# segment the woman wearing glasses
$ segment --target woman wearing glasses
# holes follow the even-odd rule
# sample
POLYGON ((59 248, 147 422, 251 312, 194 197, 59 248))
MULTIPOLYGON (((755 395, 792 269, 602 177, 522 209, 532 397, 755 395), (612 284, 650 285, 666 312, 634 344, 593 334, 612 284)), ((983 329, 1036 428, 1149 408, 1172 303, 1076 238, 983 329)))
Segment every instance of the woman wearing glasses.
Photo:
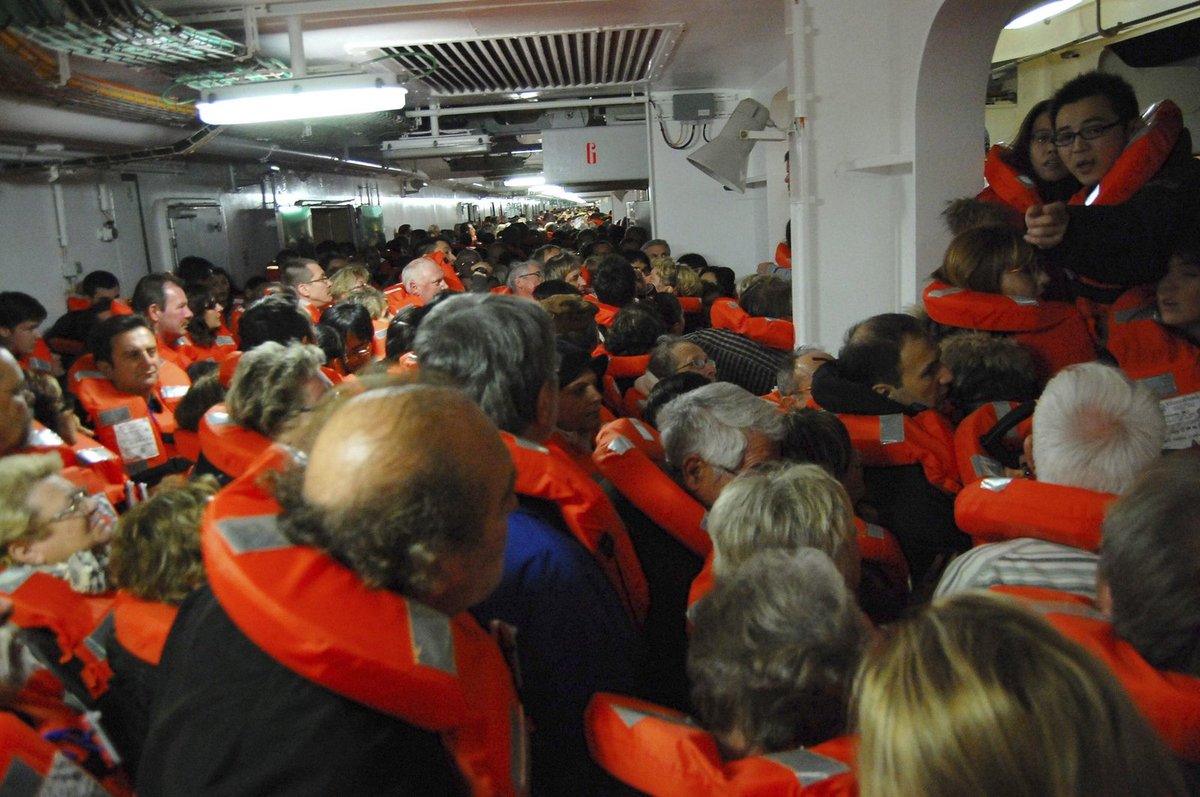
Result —
POLYGON ((989 150, 985 170, 988 187, 978 195, 978 199, 1007 205, 1015 211, 1013 218, 1014 226, 1023 228, 1023 214, 1032 203, 1065 201, 1079 189, 1079 184, 1066 168, 1054 143, 1054 129, 1049 100, 1043 100, 1032 107, 1020 125, 1016 138, 1008 146, 996 145, 989 150))
POLYGON ((27 566, 66 579, 76 591, 93 594, 108 591, 108 543, 112 536, 115 514, 104 499, 92 496, 60 475, 62 463, 58 453, 45 454, 13 455, 0 459, 0 553, 9 570, 27 566))
POLYGON ((237 348, 232 334, 225 326, 224 317, 225 303, 208 284, 192 283, 186 287, 188 303, 193 315, 187 323, 186 332, 189 341, 195 352, 195 361, 210 360, 218 364, 237 348))

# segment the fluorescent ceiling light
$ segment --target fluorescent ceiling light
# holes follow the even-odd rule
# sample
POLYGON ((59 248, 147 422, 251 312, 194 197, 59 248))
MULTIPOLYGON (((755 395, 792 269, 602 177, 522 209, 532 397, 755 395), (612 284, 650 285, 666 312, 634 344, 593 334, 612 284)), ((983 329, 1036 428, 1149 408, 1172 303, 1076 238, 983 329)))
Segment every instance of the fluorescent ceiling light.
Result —
POLYGON ((384 158, 395 159, 407 159, 429 157, 443 157, 485 154, 491 151, 492 137, 486 134, 457 134, 457 135, 425 136, 414 136, 381 142, 381 153, 384 158))
POLYGON ((207 124, 226 125, 298 120, 377 112, 403 108, 407 90, 396 83, 395 77, 371 74, 356 74, 309 77, 238 84, 203 91, 201 100, 195 104, 201 120, 207 124))
POLYGON ((1084 0, 1051 0, 1053 1, 1038 6, 1014 19, 1004 27, 1008 30, 1023 29, 1067 11, 1081 4, 1084 0))
POLYGON ((540 174, 535 176, 528 176, 509 178, 504 181, 505 187, 527 187, 540 186, 546 183, 546 178, 540 174))

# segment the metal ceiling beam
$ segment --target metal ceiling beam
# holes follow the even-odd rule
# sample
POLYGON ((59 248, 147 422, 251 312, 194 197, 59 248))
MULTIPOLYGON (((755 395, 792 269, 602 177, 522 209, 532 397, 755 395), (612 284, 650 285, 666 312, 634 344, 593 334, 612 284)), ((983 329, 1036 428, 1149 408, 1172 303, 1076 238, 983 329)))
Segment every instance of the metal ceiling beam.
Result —
POLYGON ((646 95, 637 95, 602 98, 572 99, 518 102, 471 106, 452 106, 421 110, 404 111, 405 115, 411 118, 420 118, 505 112, 622 105, 641 105, 647 101, 646 95))

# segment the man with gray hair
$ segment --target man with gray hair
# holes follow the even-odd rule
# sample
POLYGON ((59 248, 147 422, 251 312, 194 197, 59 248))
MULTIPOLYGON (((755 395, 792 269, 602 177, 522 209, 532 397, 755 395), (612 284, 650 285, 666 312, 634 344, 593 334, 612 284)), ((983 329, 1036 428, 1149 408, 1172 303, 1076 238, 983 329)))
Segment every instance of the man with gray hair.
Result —
POLYGON ((414 344, 423 382, 458 387, 502 430, 517 470, 515 487, 520 505, 508 518, 508 541, 501 584, 489 599, 471 609, 480 622, 498 621, 517 628, 522 699, 537 729, 531 738, 534 794, 589 794, 605 792, 612 782, 589 758, 582 715, 591 696, 598 691, 639 694, 640 643, 635 622, 641 622, 648 597, 644 577, 625 528, 601 489, 569 458, 540 445, 555 429, 558 393, 557 356, 550 316, 535 302, 494 294, 466 294, 445 299, 422 321, 414 344))
POLYGON ((532 299, 534 290, 542 283, 544 266, 535 259, 511 265, 506 283, 511 294, 519 297, 532 299))
POLYGON ((1095 589, 1101 518, 1115 496, 1126 491, 1144 469, 1160 457, 1165 437, 1165 421, 1155 395, 1114 368, 1098 363, 1086 363, 1066 368, 1048 382, 1034 413, 1032 434, 1025 444, 1037 482, 1020 479, 986 479, 964 488, 956 501, 956 516, 963 530, 978 539, 1003 540, 974 548, 951 564, 937 587, 937 597, 968 589, 1004 585, 1039 587, 1096 597, 1095 589))
POLYGON ((773 405, 733 384, 718 382, 683 394, 663 407, 658 416, 666 458, 680 484, 706 508, 711 507, 726 484, 738 474, 758 464, 779 459, 779 446, 785 435, 783 419, 773 405))

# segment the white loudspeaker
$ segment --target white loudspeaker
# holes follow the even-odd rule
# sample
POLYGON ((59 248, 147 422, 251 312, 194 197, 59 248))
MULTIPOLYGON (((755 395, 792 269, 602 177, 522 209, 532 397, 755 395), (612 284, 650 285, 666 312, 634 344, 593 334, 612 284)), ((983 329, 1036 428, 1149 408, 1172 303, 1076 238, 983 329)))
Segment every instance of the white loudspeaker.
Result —
POLYGON ((757 140, 744 137, 744 132, 761 132, 770 121, 769 109, 753 99, 743 99, 737 106, 717 137, 689 156, 687 160, 706 174, 719 182, 726 188, 744 194, 747 165, 749 156, 757 140))

